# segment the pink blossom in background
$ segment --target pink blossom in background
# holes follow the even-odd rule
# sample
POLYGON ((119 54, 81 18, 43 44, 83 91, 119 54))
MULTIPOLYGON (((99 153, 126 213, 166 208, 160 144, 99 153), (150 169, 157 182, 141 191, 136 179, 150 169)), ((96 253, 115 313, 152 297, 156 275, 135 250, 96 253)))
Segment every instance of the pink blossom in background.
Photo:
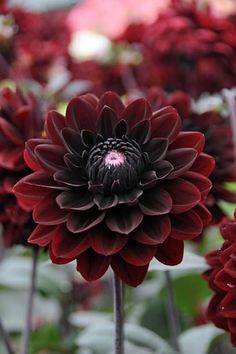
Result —
POLYGON ((67 18, 67 23, 72 33, 82 30, 89 30, 103 33, 111 38, 115 38, 121 35, 129 24, 135 22, 141 22, 150 23, 155 20, 158 12, 169 5, 169 0, 162 2, 158 0, 87 0, 81 5, 79 5, 72 9, 67 18))

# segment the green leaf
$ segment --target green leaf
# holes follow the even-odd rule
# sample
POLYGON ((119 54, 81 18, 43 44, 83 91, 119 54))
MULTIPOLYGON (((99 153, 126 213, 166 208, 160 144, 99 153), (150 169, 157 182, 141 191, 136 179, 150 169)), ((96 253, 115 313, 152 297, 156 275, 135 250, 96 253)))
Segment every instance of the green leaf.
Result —
POLYGON ((214 339, 222 333, 224 332, 210 324, 209 324, 201 326, 192 328, 183 333, 180 337, 180 344, 182 352, 182 354, 207 354, 211 344, 214 339))

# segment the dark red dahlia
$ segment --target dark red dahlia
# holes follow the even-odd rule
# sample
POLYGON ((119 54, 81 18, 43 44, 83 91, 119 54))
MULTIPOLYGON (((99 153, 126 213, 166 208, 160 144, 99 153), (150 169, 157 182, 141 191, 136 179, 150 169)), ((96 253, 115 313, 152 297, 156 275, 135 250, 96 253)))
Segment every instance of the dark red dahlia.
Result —
POLYGON ((225 186, 225 182, 236 182, 236 158, 234 155, 234 146, 232 132, 228 117, 224 117, 216 111, 207 111, 203 113, 198 113, 192 109, 191 102, 191 97, 187 94, 181 91, 174 91, 172 94, 168 95, 161 89, 157 87, 152 87, 146 91, 145 97, 149 100, 153 109, 159 109, 167 105, 171 105, 177 109, 182 119, 182 129, 185 131, 198 131, 203 133, 205 137, 205 152, 214 157, 216 162, 216 166, 210 177, 212 184, 212 188, 206 200, 206 204, 213 216, 213 222, 216 223, 220 221, 224 215, 223 211, 219 206, 219 201, 223 200, 232 203, 236 203, 236 193, 228 190, 225 186))
POLYGON ((206 257, 207 261, 211 268, 203 274, 204 278, 208 281, 209 285, 214 292, 215 293, 208 306, 207 315, 208 320, 213 322, 218 327, 228 331, 231 335, 232 344, 236 347, 236 273, 235 269, 236 263, 236 220, 231 221, 225 220, 221 226, 221 232, 225 240, 220 250, 215 250, 209 253, 206 257))
POLYGON ((175 2, 174 5, 159 16, 155 23, 151 25, 147 28, 143 43, 144 47, 143 53, 144 59, 139 72, 139 78, 141 82, 149 85, 159 85, 169 91, 180 89, 190 93, 195 97, 206 91, 215 92, 220 90, 225 87, 229 88, 235 86, 236 82, 236 25, 234 17, 224 18, 215 17, 209 9, 201 10, 197 9, 197 2, 193 2, 189 5, 183 5, 183 2, 175 2))
POLYGON ((25 244, 28 237, 32 231, 35 225, 31 217, 31 213, 23 208, 17 201, 13 193, 13 188, 14 184, 29 173, 29 169, 26 164, 23 157, 25 144, 26 140, 31 137, 39 137, 42 135, 44 119, 43 113, 44 109, 43 103, 32 94, 24 95, 19 91, 15 92, 5 89, 0 92, 0 222, 3 226, 3 235, 5 246, 9 247, 17 243, 25 244))
POLYGON ((50 257, 54 263, 63 264, 77 259, 77 269, 87 281, 99 279, 110 265, 119 278, 131 286, 136 286, 142 282, 147 271, 149 263, 154 256, 164 264, 175 265, 181 262, 183 254, 183 240, 195 238, 202 232, 204 226, 210 222, 211 216, 203 203, 211 187, 208 177, 214 167, 214 159, 203 152, 204 138, 200 132, 180 132, 181 121, 175 109, 169 106, 153 113, 149 104, 145 99, 138 99, 126 107, 115 93, 107 92, 99 99, 91 94, 73 98, 68 105, 65 117, 54 111, 49 112, 45 126, 47 137, 44 141, 37 139, 30 139, 26 145, 25 158, 28 164, 35 172, 19 181, 14 188, 21 203, 33 207, 33 219, 39 224, 29 238, 29 242, 43 246, 49 245, 50 257))

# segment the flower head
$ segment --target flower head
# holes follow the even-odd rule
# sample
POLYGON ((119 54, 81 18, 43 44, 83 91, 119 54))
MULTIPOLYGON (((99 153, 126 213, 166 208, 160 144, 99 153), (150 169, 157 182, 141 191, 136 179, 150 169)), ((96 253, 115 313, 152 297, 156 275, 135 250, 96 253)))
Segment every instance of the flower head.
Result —
POLYGON ((29 169, 26 164, 23 156, 24 152, 25 142, 28 138, 41 136, 43 128, 44 118, 43 112, 44 108, 42 101, 32 94, 23 95, 21 91, 14 92, 8 89, 5 89, 0 92, 0 200, 1 204, 0 209, 0 221, 3 226, 3 237, 6 248, 16 244, 26 244, 26 241, 33 229, 35 225, 32 219, 30 212, 24 209, 20 203, 18 203, 13 193, 13 187, 16 182, 29 173, 29 169))
POLYGON ((180 132, 181 121, 175 109, 169 106, 153 113, 149 104, 145 99, 139 99, 125 107, 119 97, 115 93, 107 92, 99 99, 91 94, 73 98, 68 105, 65 117, 54 111, 49 112, 45 126, 47 138, 43 141, 36 139, 29 140, 26 145, 25 158, 28 164, 35 172, 19 181, 14 188, 21 203, 33 208, 33 218, 38 225, 28 241, 42 246, 49 245, 50 257, 54 263, 63 264, 77 259, 77 269, 87 281, 100 278, 110 265, 118 276, 129 285, 136 286, 143 281, 150 261, 155 257, 164 264, 174 265, 181 262, 183 254, 183 240, 197 237, 212 217, 203 203, 211 187, 211 183, 207 177, 214 169, 214 159, 203 153, 204 137, 200 132, 180 132))
POLYGON ((218 327, 230 332, 232 344, 236 347, 236 331, 235 327, 236 315, 236 306, 235 302, 236 294, 236 274, 235 270, 236 248, 236 220, 225 220, 221 226, 221 232, 225 240, 220 250, 215 250, 209 253, 206 257, 208 263, 211 268, 203 274, 204 278, 208 281, 209 285, 214 292, 215 293, 209 304, 207 312, 207 318, 211 321, 218 327))

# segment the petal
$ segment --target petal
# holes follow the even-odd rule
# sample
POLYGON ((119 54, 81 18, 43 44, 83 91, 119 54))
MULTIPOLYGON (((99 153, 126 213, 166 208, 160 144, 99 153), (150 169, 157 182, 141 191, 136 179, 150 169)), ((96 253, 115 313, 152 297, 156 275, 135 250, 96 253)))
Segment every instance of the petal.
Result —
POLYGON ((51 139, 53 143, 57 145, 61 145, 62 144, 61 137, 61 130, 66 127, 65 117, 59 113, 55 111, 50 111, 48 114, 45 124, 45 128, 47 135, 51 139))
POLYGON ((188 171, 190 172, 185 173, 184 178, 196 186, 199 190, 201 194, 202 199, 204 200, 207 196, 209 192, 212 187, 212 183, 211 182, 208 178, 201 174, 200 173, 192 172, 188 171))
POLYGON ((25 164, 23 157, 23 148, 22 146, 20 147, 15 147, 17 148, 12 147, 8 148, 1 148, 0 153, 0 167, 11 170, 21 170, 25 168, 26 167, 25 164))
POLYGON ((24 138, 20 135, 18 130, 4 118, 0 117, 0 131, 10 143, 15 145, 24 146, 24 138))
POLYGON ((39 163, 42 167, 44 169, 50 173, 54 173, 55 172, 59 169, 61 169, 65 167, 64 158, 65 150, 61 146, 55 145, 45 144, 40 145, 36 146, 35 151, 35 156, 36 156, 39 163))
POLYGON ((87 93, 80 96, 80 98, 84 100, 88 103, 94 108, 96 109, 97 106, 99 101, 98 97, 96 95, 89 93, 87 93))
POLYGON ((202 221, 204 227, 210 224, 211 220, 212 220, 212 216, 210 212, 207 208, 206 206, 201 203, 199 203, 199 204, 195 206, 193 210, 198 214, 202 221))
POLYGON ((121 112, 125 109, 125 107, 120 98, 116 93, 111 91, 107 91, 107 92, 103 94, 100 98, 97 109, 98 113, 99 112, 104 108, 102 107, 107 106, 109 107, 120 116, 121 112))
POLYGON ((80 133, 79 133, 74 130, 70 128, 64 128, 61 133, 62 135, 62 140, 66 149, 73 154, 76 154, 81 155, 84 149, 84 145, 83 147, 81 136, 80 133))
POLYGON ((163 137, 168 139, 170 144, 173 142, 178 135, 181 127, 181 121, 179 116, 177 112, 173 107, 170 106, 162 108, 153 114, 151 122, 152 128, 152 137, 163 137))
MULTIPOLYGON (((78 168, 76 172, 68 169, 63 169, 65 170, 58 171, 53 175, 53 179, 57 182, 65 184, 67 186, 73 186, 77 187, 84 186, 88 184, 88 182, 85 178, 84 172, 83 170, 78 168)), ((65 187, 61 187, 61 189, 66 189, 65 187)))
POLYGON ((165 215, 161 216, 155 217, 146 217, 138 229, 135 230, 130 236, 138 242, 145 244, 154 245, 161 243, 163 243, 169 235, 171 231, 171 224, 169 216, 165 215))
POLYGON ((124 204, 133 203, 137 201, 139 197, 143 194, 143 192, 142 190, 137 188, 138 189, 133 189, 130 191, 125 192, 118 195, 118 203, 120 204, 124 204))
POLYGON ((202 174, 206 176, 208 176, 211 174, 215 167, 215 162, 214 158, 209 155, 202 153, 201 153, 195 161, 191 168, 191 171, 197 172, 202 174))
POLYGON ((144 189, 150 188, 155 186, 157 181, 157 176, 155 171, 147 171, 143 173, 140 179, 139 186, 143 188, 144 189))
POLYGON ((116 138, 122 138, 122 136, 127 134, 128 132, 128 126, 127 122, 123 119, 119 121, 115 126, 114 130, 114 134, 116 138))
POLYGON ((195 185, 181 178, 178 178, 172 182, 168 183, 165 184, 165 188, 171 196, 173 203, 171 211, 171 213, 181 213, 186 211, 192 208, 200 202, 201 198, 201 194, 198 189, 195 185))
POLYGON ((57 228, 56 226, 50 226, 38 225, 31 234, 29 238, 28 237, 28 242, 33 244, 37 244, 39 246, 44 247, 48 245, 51 241, 54 235, 57 228))
POLYGON ((86 231, 92 228, 98 224, 103 220, 105 216, 105 212, 102 212, 95 209, 93 209, 86 212, 85 211, 81 212, 74 212, 70 213, 70 214, 67 221, 67 228, 73 233, 78 233, 86 231))
POLYGON ((79 210, 84 211, 82 210, 87 210, 93 207, 94 204, 93 199, 93 195, 87 191, 69 190, 68 190, 61 193, 56 197, 56 201, 60 208, 63 209, 75 210, 79 210))
POLYGON ((180 132, 178 136, 172 144, 171 147, 171 149, 187 148, 192 148, 198 151, 198 153, 202 152, 203 149, 205 144, 205 135, 200 132, 190 132, 186 131, 188 132, 180 132))
POLYGON ((63 258, 57 257, 53 254, 51 244, 49 246, 49 256, 52 262, 52 263, 60 265, 69 263, 70 262, 74 260, 74 258, 63 258))
POLYGON ((203 229, 203 223, 201 219, 197 213, 193 210, 191 210, 181 214, 176 214, 171 216, 171 221, 172 227, 171 236, 176 239, 181 240, 193 239, 194 238, 201 234, 201 233, 203 229))
POLYGON ((115 233, 104 227, 97 227, 99 228, 95 228, 90 231, 90 244, 94 251, 105 256, 108 256, 114 254, 118 252, 124 247, 128 240, 128 236, 126 236, 115 233))
POLYGON ((149 120, 146 119, 134 125, 130 132, 129 137, 137 142, 141 145, 142 144, 144 144, 149 140, 151 132, 151 125, 149 120))
POLYGON ((156 253, 157 247, 156 245, 149 245, 141 244, 133 240, 130 240, 122 250, 121 249, 120 255, 125 261, 126 262, 131 264, 135 266, 141 266, 148 265, 153 257, 154 257, 156 253))
POLYGON ((223 299, 220 304, 221 311, 221 315, 230 318, 235 318, 236 316, 236 300, 235 291, 233 291, 226 294, 226 295, 223 299))
POLYGON ((95 133, 91 132, 93 131, 87 130, 82 130, 81 133, 81 140, 84 146, 88 148, 90 148, 94 146, 96 142, 96 137, 95 133))
POLYGON ((112 231, 127 235, 137 228, 142 221, 143 217, 143 215, 139 210, 134 207, 128 207, 130 208, 123 207, 121 208, 117 208, 108 212, 105 221, 108 228, 112 231))
POLYGON ((152 111, 148 101, 142 98, 141 98, 134 101, 125 108, 121 115, 121 119, 123 119, 127 122, 130 127, 132 127, 141 121, 145 119, 147 119, 151 117, 152 111))
POLYGON ((162 161, 158 161, 153 164, 152 163, 152 167, 156 172, 157 178, 160 179, 166 178, 174 169, 174 167, 170 162, 163 160, 162 161))
POLYGON ((50 143, 50 140, 46 139, 29 139, 26 143, 25 145, 24 158, 27 164, 32 170, 36 171, 40 169, 41 169, 41 167, 38 162, 37 158, 36 158, 34 150, 35 150, 36 146, 46 143, 46 144, 50 143))
POLYGON ((174 167, 174 171, 172 171, 168 177, 168 179, 174 179, 182 175, 191 168, 191 167, 196 159, 198 154, 196 150, 191 148, 183 148, 181 149, 175 149, 168 152, 166 158, 174 167))
POLYGON ((115 195, 107 196, 100 194, 98 194, 94 196, 93 200, 94 202, 97 206, 99 210, 105 210, 113 207, 117 205, 118 201, 118 197, 115 195))
POLYGON ((51 176, 44 172, 38 171, 29 175, 24 178, 24 183, 27 184, 35 186, 37 186, 49 189, 54 189, 63 190, 66 188, 57 184, 51 176))
POLYGON ((63 223, 67 220, 68 216, 68 212, 64 210, 61 210, 56 203, 55 197, 56 197, 55 193, 50 193, 40 200, 38 204, 34 207, 33 214, 33 218, 35 222, 44 225, 55 225, 63 223))
POLYGON ((181 263, 182 259, 183 259, 184 245, 183 241, 179 240, 176 240, 170 237, 168 237, 165 242, 159 245, 157 249, 156 257, 162 264, 173 266, 178 264, 181 263))
POLYGON ((76 234, 76 235, 71 233, 66 229, 65 225, 63 225, 58 227, 51 244, 51 250, 55 257, 60 258, 67 258, 65 259, 72 258, 77 258, 78 256, 89 248, 89 238, 88 234, 85 233, 81 234, 76 234))
POLYGON ((95 131, 96 128, 97 114, 94 108, 87 102, 83 99, 79 97, 74 97, 69 103, 67 107, 66 114, 66 122, 68 126, 69 127, 77 131, 84 129, 88 130, 95 131))
POLYGON ((120 256, 117 255, 112 257, 112 259, 111 266, 116 275, 126 284, 133 287, 137 287, 138 285, 142 283, 146 275, 148 269, 148 265, 137 267, 125 262, 120 256))
POLYGON ((168 148, 168 140, 165 138, 152 138, 148 143, 143 146, 143 150, 147 152, 148 152, 149 158, 151 163, 154 163, 164 158, 167 152, 168 148))
POLYGON ((85 280, 89 281, 93 281, 98 279, 102 277, 107 270, 111 261, 111 256, 106 256, 100 255, 89 249, 80 255, 77 259, 77 271, 81 273, 85 280))
POLYGON ((139 206, 143 213, 147 215, 153 216, 154 215, 160 215, 169 213, 172 208, 172 200, 168 192, 163 189, 159 187, 155 187, 155 188, 148 190, 146 190, 144 194, 139 198, 139 206))
POLYGON ((104 106, 99 116, 97 124, 97 131, 106 139, 110 137, 113 137, 114 127, 118 120, 118 118, 116 114, 110 107, 106 106, 104 106))

